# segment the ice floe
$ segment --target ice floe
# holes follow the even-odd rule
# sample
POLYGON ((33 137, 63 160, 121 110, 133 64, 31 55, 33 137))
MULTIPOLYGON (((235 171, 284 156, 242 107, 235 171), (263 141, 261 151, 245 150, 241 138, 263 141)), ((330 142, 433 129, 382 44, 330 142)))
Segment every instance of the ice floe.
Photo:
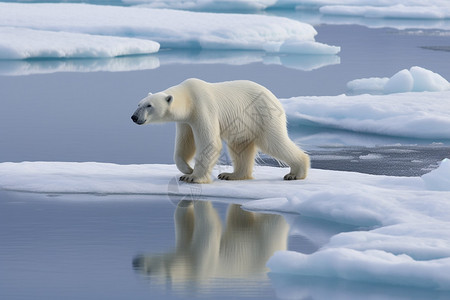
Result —
POLYGON ((359 251, 347 248, 332 248, 322 250, 309 255, 291 251, 281 252, 276 252, 273 257, 269 260, 268 265, 272 272, 318 277, 336 278, 354 281, 358 281, 383 284, 409 286, 442 290, 447 289, 450 283, 450 279, 447 275, 450 269, 450 257, 425 261, 414 260, 406 254, 397 255, 379 250, 373 250, 359 251))
POLYGON ((435 139, 435 141, 450 140, 450 90, 441 92, 425 92, 419 93, 415 92, 384 95, 370 95, 366 94, 354 96, 345 95, 312 97, 297 97, 281 100, 287 115, 289 124, 293 129, 300 125, 338 129, 347 131, 400 137, 424 139, 435 139))
POLYGON ((350 94, 361 94, 365 93, 374 94, 380 94, 401 93, 406 92, 443 91, 450 90, 450 83, 440 75, 429 70, 416 66, 409 69, 405 69, 398 72, 390 78, 367 78, 352 80, 346 84, 350 94))
MULTIPOLYGON (((0 189, 38 193, 62 194, 66 193, 101 194, 125 194, 140 195, 153 194, 186 197, 193 200, 213 198, 242 204, 247 210, 298 213, 306 217, 354 226, 357 230, 334 234, 317 252, 308 255, 289 251, 277 252, 268 262, 271 271, 277 273, 336 278, 374 283, 411 286, 435 289, 449 289, 450 285, 450 214, 449 161, 445 159, 437 169, 422 177, 401 177, 379 176, 356 173, 312 169, 308 178, 304 181, 286 182, 281 177, 287 172, 286 168, 263 167, 257 166, 254 171, 255 180, 245 181, 215 181, 211 184, 203 185, 182 184, 177 181, 178 171, 174 165, 120 165, 99 163, 38 162, 0 163, 0 189), (430 186, 430 181, 438 184, 430 186)), ((217 166, 214 175, 229 168, 225 166, 217 166)))
POLYGON ((254 11, 267 9, 277 3, 277 0, 222 0, 218 1, 212 0, 194 0, 186 1, 164 0, 121 0, 126 4, 137 5, 155 8, 164 8, 199 11, 254 11))
MULTIPOLYGON (((0 59, 16 59, 23 56, 32 58, 31 54, 26 55, 16 46, 27 44, 28 53, 36 53, 34 57, 38 57, 42 53, 48 57, 55 47, 66 47, 65 51, 70 53, 79 51, 85 54, 105 51, 102 43, 110 36, 109 44, 117 40, 119 47, 125 40, 118 40, 117 37, 127 37, 128 54, 134 54, 145 45, 150 45, 149 40, 155 41, 165 48, 190 48, 224 50, 228 49, 247 50, 263 50, 268 49, 282 51, 285 42, 289 41, 288 51, 298 53, 311 52, 315 44, 314 37, 318 32, 310 25, 286 18, 260 15, 204 13, 160 9, 61 3, 56 4, 42 3, 36 4, 0 3, 0 27, 4 27, 0 33, 0 49, 7 49, 0 52, 0 59), (35 36, 42 36, 42 42, 34 41, 29 32, 19 31, 15 27, 35 30, 35 36), (50 37, 54 42, 45 43, 50 37), (75 49, 69 50, 71 44, 75 49), (43 48, 47 43, 48 49, 43 48), (34 44, 37 49, 32 50, 34 44)), ((340 48, 317 43, 319 54, 337 54, 340 48)), ((123 56, 126 51, 118 52, 123 56)), ((54 53, 59 57, 63 53, 54 53)), ((116 53, 108 53, 109 56, 116 53)))
POLYGON ((362 6, 336 5, 324 6, 320 8, 320 13, 327 15, 335 15, 371 18, 393 18, 416 19, 446 19, 450 18, 450 6, 447 1, 446 6, 433 6, 425 2, 421 2, 428 5, 415 5, 413 6, 401 4, 396 5, 376 6, 362 6))
POLYGON ((123 3, 143 6, 155 8, 165 8, 200 11, 252 11, 277 8, 306 8, 310 9, 315 8, 319 8, 324 6, 337 7, 388 7, 395 6, 418 7, 446 7, 450 6, 447 1, 443 0, 420 1, 416 0, 395 0, 391 1, 381 0, 374 1, 366 0, 281 0, 223 0, 219 1, 207 0, 193 0, 185 1, 163 0, 122 0, 123 3))
POLYGON ((159 44, 153 41, 140 39, 86 34, 67 32, 57 32, 22 28, 0 27, 0 59, 11 59, 46 58, 97 58, 122 56, 127 55, 146 54, 158 52, 159 48, 159 44))

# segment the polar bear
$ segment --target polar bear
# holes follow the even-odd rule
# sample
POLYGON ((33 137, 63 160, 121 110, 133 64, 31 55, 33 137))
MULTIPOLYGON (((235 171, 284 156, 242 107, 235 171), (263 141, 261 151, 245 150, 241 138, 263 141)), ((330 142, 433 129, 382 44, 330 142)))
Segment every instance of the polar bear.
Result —
POLYGON ((176 122, 176 137, 174 159, 177 167, 184 175, 180 177, 181 181, 196 183, 211 183, 211 172, 220 155, 223 139, 227 144, 234 169, 234 173, 221 173, 217 178, 225 180, 236 180, 253 179, 252 174, 255 156, 258 149, 290 166, 290 172, 284 176, 284 180, 304 179, 307 175, 310 164, 309 156, 300 149, 288 136, 286 124, 286 115, 278 99, 266 88, 251 81, 244 80, 210 83, 197 79, 192 78, 156 94, 150 94, 139 102, 138 107, 131 118, 137 125, 162 122, 176 122), (189 163, 195 157, 195 164, 193 169, 189 163))

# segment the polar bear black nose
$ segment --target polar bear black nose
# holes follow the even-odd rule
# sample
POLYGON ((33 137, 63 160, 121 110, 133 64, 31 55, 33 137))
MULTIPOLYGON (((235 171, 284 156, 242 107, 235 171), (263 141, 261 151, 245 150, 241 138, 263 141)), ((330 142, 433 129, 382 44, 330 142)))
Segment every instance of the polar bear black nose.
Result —
POLYGON ((138 119, 138 116, 134 115, 133 114, 131 118, 133 121, 134 122, 136 123, 138 119))

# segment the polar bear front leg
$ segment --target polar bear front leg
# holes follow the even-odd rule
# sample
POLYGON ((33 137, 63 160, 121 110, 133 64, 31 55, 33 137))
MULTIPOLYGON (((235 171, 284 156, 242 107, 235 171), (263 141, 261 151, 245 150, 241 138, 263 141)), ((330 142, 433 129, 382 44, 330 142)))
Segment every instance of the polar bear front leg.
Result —
POLYGON ((216 130, 209 130, 203 127, 197 132, 194 131, 195 146, 197 150, 196 152, 195 165, 192 174, 186 175, 181 176, 179 180, 191 183, 207 183, 211 182, 211 172, 213 167, 219 158, 222 147, 220 136, 220 132, 216 132, 216 130))
POLYGON ((191 128, 188 124, 182 123, 177 123, 176 128, 176 135, 174 156, 174 160, 177 167, 179 171, 185 174, 190 174, 194 171, 189 164, 189 160, 190 162, 194 156, 195 152, 195 147, 194 136, 191 128))

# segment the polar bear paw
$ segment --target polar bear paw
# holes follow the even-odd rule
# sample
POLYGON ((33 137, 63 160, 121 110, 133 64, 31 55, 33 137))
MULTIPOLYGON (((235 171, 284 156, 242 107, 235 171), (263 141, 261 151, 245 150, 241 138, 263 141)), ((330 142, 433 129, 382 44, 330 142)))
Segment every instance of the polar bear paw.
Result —
POLYGON ((286 174, 283 179, 286 180, 302 180, 306 178, 307 174, 303 172, 299 173, 301 174, 296 174, 290 173, 286 174))
POLYGON ((186 175, 182 175, 179 179, 181 181, 189 183, 209 183, 211 182, 210 178, 206 177, 198 177, 194 175, 190 174, 186 175))
POLYGON ((297 176, 295 174, 289 173, 285 175, 283 179, 286 180, 296 180, 301 178, 297 178, 297 176))
POLYGON ((233 173, 225 173, 225 172, 218 175, 218 178, 222 180, 241 180, 254 179, 250 176, 244 176, 233 173))

